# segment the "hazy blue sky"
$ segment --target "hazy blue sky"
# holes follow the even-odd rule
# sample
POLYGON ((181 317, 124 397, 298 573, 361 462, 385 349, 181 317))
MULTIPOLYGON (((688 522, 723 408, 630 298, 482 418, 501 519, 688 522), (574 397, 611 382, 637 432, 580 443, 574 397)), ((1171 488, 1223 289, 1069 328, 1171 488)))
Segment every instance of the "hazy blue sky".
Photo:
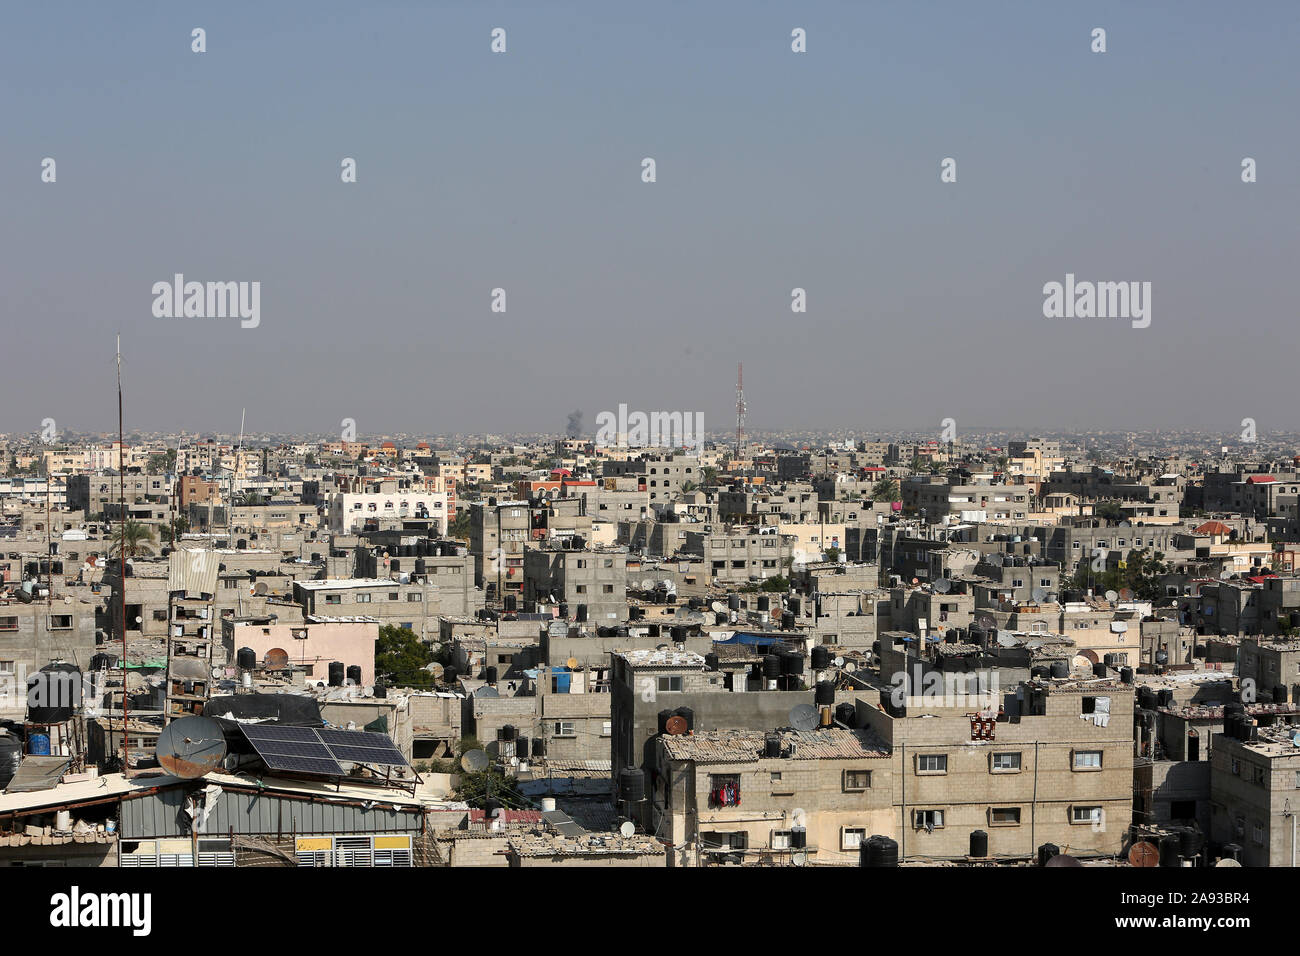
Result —
POLYGON ((245 405, 250 430, 335 430, 349 416, 362 432, 563 429, 569 410, 636 409, 701 411, 710 430, 733 420, 735 362, 744 360, 751 428, 848 424, 863 430, 956 421, 1004 427, 1182 425, 1236 432, 1247 415, 1264 430, 1300 425, 1294 402, 1300 162, 1300 3, 1161 2, 529 3, 11 3, 0 15, 0 253, 4 331, 0 347, 0 430, 32 432, 46 416, 76 430, 114 429, 113 332, 123 331, 128 428, 236 431, 245 405), (1152 281, 1152 326, 1138 331, 1121 319, 1044 319, 1042 286, 1070 272, 1082 279, 1152 281), (151 286, 179 272, 194 280, 260 280, 261 327, 241 330, 237 319, 155 319, 151 286), (359 183, 340 183, 341 158, 357 158, 359 183), (957 159, 958 183, 940 184, 939 161, 957 159), (807 289, 808 314, 790 313, 790 290, 807 289), (507 29, 508 53, 491 54, 489 31, 507 29), (791 28, 808 30, 808 53, 790 52, 791 28), (1093 27, 1106 28, 1108 53, 1089 52, 1093 27), (1244 156, 1258 160, 1258 183, 1240 182, 1244 156), (507 289, 508 312, 489 311, 491 289, 507 289), (657 159, 658 183, 640 182, 644 156, 657 159), (57 160, 57 184, 39 181, 44 156, 57 160), (194 26, 207 29, 207 53, 189 51, 194 26))

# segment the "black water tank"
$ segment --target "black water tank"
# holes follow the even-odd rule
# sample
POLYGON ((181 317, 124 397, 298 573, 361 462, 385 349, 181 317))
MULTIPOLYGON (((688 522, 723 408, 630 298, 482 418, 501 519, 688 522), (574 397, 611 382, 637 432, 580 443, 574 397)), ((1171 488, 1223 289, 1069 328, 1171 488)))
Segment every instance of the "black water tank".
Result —
POLYGON ((760 595, 757 600, 757 610, 760 612, 765 612, 770 610, 770 598, 766 595, 760 595))
POLYGON ((520 733, 516 741, 515 754, 522 759, 527 759, 529 752, 529 738, 520 733))
POLYGON ((1168 708, 1173 706, 1174 700, 1174 691, 1171 689, 1163 689, 1158 692, 1157 698, 1160 706, 1168 708))
POLYGON ((485 677, 488 684, 493 685, 497 683, 498 677, 498 669, 494 666, 488 666, 486 669, 486 673, 485 677))
POLYGON ((715 653, 710 653, 705 655, 705 663, 706 669, 715 671, 718 669, 720 661, 719 656, 715 653))
POLYGON ((1204 843, 1203 837, 1200 831, 1193 827, 1184 827, 1180 833, 1180 852, 1182 857, 1189 858, 1197 856, 1200 852, 1204 843))
POLYGON ((781 756, 782 746, 781 738, 775 734, 767 734, 764 739, 764 756, 767 758, 778 758, 781 756))
POLYGON ((645 799, 645 774, 642 769, 631 767, 624 767, 619 772, 619 799, 628 802, 639 802, 645 799))
POLYGON ((683 643, 686 639, 686 628, 682 626, 672 626, 670 629, 670 640, 674 643, 683 643))
POLYGON ((837 721, 850 727, 854 726, 856 722, 856 708, 854 704, 847 702, 836 705, 834 714, 837 721))
POLYGON ((79 668, 69 663, 48 664, 27 679, 27 719, 34 723, 56 724, 70 720, 82 703, 82 677, 79 668))
POLYGON ((873 867, 896 867, 898 863, 898 844, 893 839, 879 835, 873 835, 864 843, 860 845, 860 860, 862 866, 873 867))
POLYGON ((827 669, 830 665, 830 652, 824 645, 815 645, 811 651, 811 658, 812 668, 819 671, 827 669))
POLYGON ((513 725, 503 725, 498 731, 498 740, 505 742, 514 742, 517 732, 513 725))
POLYGON ((1288 692, 1287 687, 1280 685, 1274 687, 1273 692, 1273 698, 1275 703, 1284 704, 1288 702, 1288 692))
POLYGON ((688 707, 679 707, 673 711, 673 715, 681 717, 686 723, 687 732, 693 732, 694 728, 694 713, 692 709, 688 707))
POLYGON ((503 598, 503 610, 508 613, 517 611, 517 595, 513 594, 505 594, 503 598))
POLYGON ((796 596, 797 597, 790 597, 788 603, 788 609, 793 615, 798 616, 800 612, 801 606, 800 598, 796 596))
POLYGON ((1134 671, 1132 667, 1125 666, 1120 669, 1121 682, 1130 685, 1134 682, 1134 671))
POLYGON ((569 613, 569 604, 561 602, 558 606, 558 615, 559 619, 568 621, 569 613))
POLYGON ((1242 847, 1237 844, 1233 843, 1231 844, 1225 844, 1222 848, 1221 853, 1222 859, 1231 859, 1236 861, 1240 861, 1242 853, 1242 847))
POLYGON ((345 665, 341 662, 334 661, 328 665, 328 685, 332 687, 339 687, 343 685, 345 677, 345 665))
POLYGON ((362 668, 358 665, 349 665, 346 670, 346 678, 355 686, 360 686, 362 682, 362 668))
POLYGON ((1097 678, 1103 678, 1107 676, 1107 665, 1103 662, 1097 662, 1093 664, 1093 676, 1097 678))
POLYGON ((446 666, 443 670, 442 678, 445 683, 454 683, 457 678, 457 669, 453 666, 446 666))
POLYGON ((968 632, 968 643, 984 646, 985 632, 982 628, 976 627, 971 627, 968 632))
POLYGON ((1063 679, 1069 676, 1069 666, 1064 660, 1054 660, 1050 666, 1050 677, 1058 679, 1063 679))
POLYGON ((1187 743, 1187 760, 1191 762, 1199 761, 1200 754, 1199 736, 1193 731, 1189 733, 1187 743))
POLYGON ((1058 845, 1047 843, 1039 846, 1038 851, 1038 864, 1045 867, 1049 861, 1060 854, 1060 849, 1058 845))
POLYGON ((782 630, 794 630, 796 622, 794 613, 789 611, 784 611, 781 615, 781 620, 780 625, 782 630))
POLYGON ((804 671, 804 659, 802 653, 793 650, 782 652, 782 672, 789 675, 802 675, 804 671))
POLYGON ((774 654, 768 654, 763 657, 762 665, 764 678, 768 680, 773 680, 780 676, 782 672, 782 661, 780 657, 774 654))
POLYGON ((242 647, 237 651, 236 662, 238 667, 242 670, 250 670, 256 668, 257 658, 256 652, 252 648, 246 647, 242 647))
POLYGON ((819 706, 829 706, 834 704, 835 696, 835 686, 834 682, 828 681, 821 681, 816 684, 815 691, 815 703, 819 706))
POLYGON ((544 738, 540 737, 534 737, 531 741, 531 753, 534 758, 543 757, 546 753, 546 742, 544 738))
POLYGON ((989 840, 987 832, 982 830, 976 830, 971 832, 969 842, 969 856, 982 858, 988 856, 988 846, 989 840))
POLYGON ((738 611, 740 608, 740 599, 738 594, 733 593, 733 594, 728 595, 728 608, 732 611, 738 611))
POLYGON ((585 623, 588 619, 588 606, 585 604, 578 604, 576 610, 576 621, 579 623, 585 623))
POLYGON ((802 850, 806 848, 807 842, 807 832, 805 827, 801 826, 796 826, 791 829, 790 836, 790 848, 794 850, 802 850))

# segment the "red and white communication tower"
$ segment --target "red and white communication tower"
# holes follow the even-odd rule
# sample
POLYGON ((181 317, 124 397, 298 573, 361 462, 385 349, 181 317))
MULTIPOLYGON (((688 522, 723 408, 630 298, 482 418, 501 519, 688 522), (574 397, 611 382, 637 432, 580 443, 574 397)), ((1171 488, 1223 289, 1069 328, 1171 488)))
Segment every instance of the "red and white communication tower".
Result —
POLYGON ((738 363, 738 375, 736 391, 736 455, 738 459, 745 457, 746 451, 745 422, 746 418, 746 406, 743 385, 743 363, 738 363))

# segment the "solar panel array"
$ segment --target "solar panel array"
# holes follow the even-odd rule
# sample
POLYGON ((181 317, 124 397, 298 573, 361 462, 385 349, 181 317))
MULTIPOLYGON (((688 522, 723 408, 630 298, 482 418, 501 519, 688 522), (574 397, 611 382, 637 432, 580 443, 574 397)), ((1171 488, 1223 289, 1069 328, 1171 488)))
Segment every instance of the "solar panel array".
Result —
POLYGON ((406 766, 407 762, 388 737, 383 734, 322 728, 288 726, 273 724, 239 724, 240 729, 258 755, 270 769, 326 776, 346 776, 342 763, 354 763, 381 766, 406 766))

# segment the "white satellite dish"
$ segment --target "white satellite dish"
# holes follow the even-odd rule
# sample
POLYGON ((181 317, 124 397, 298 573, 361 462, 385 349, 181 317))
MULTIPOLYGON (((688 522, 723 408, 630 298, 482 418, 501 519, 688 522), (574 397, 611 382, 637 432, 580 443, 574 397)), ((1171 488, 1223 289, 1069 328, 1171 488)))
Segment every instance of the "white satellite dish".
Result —
POLYGON ((1119 596, 1117 592, 1113 590, 1107 590, 1104 595, 1107 601, 1113 603, 1117 600, 1119 596))
POLYGON ((625 821, 620 825, 619 832, 625 838, 631 838, 635 833, 635 825, 630 821, 625 821))

